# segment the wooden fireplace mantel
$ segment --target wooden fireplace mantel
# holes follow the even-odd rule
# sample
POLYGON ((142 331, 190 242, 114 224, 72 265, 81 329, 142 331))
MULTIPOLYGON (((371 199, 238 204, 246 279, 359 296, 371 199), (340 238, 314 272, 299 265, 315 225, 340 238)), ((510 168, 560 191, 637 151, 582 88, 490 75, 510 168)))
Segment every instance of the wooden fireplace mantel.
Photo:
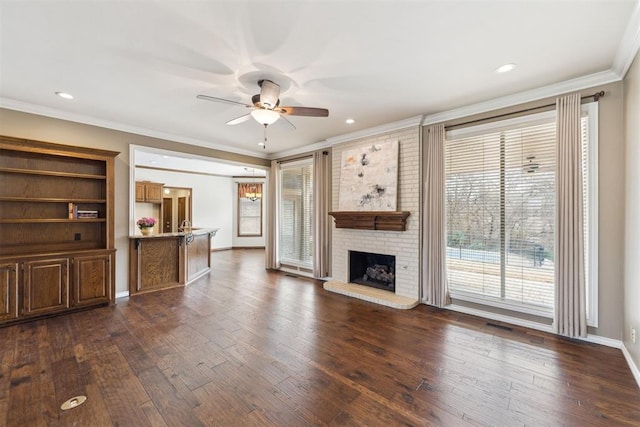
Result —
POLYGON ((335 220, 336 228, 346 228, 368 230, 395 231, 406 231, 406 220, 410 213, 409 211, 342 211, 340 212, 329 212, 329 215, 333 216, 335 220))

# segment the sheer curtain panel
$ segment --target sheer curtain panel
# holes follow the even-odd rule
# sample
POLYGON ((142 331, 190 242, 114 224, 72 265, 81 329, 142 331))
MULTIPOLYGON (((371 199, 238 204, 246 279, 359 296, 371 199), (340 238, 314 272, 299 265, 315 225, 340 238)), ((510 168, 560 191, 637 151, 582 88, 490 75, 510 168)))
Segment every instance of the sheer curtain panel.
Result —
POLYGON ((555 325, 557 333, 570 337, 586 337, 587 333, 584 249, 583 198, 581 117, 581 99, 578 93, 556 99, 557 119, 556 127, 557 145, 557 205, 556 258, 555 280, 556 284, 555 325))
POLYGON ((313 154, 313 232, 314 253, 313 262, 313 276, 317 278, 326 277, 329 275, 329 262, 330 228, 329 224, 330 184, 330 153, 327 151, 318 151, 313 154))
POLYGON ((273 160, 268 174, 267 183, 267 199, 265 241, 266 245, 265 252, 265 265, 267 269, 275 269, 279 268, 277 245, 277 224, 278 220, 277 213, 277 201, 279 196, 277 190, 279 187, 278 179, 279 175, 279 166, 277 161, 273 160))
POLYGON ((445 218, 445 160, 444 149, 445 133, 443 124, 428 127, 426 133, 424 155, 424 172, 423 245, 423 295, 427 295, 427 302, 432 305, 442 307, 450 303, 447 286, 446 275, 446 241, 445 218))

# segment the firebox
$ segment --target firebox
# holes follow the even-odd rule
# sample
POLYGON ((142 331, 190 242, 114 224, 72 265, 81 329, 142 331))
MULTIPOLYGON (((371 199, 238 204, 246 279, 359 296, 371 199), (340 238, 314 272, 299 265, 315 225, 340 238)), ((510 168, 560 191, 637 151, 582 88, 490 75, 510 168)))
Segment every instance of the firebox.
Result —
POLYGON ((355 251, 349 251, 349 282, 364 285, 395 292, 395 256, 355 251))

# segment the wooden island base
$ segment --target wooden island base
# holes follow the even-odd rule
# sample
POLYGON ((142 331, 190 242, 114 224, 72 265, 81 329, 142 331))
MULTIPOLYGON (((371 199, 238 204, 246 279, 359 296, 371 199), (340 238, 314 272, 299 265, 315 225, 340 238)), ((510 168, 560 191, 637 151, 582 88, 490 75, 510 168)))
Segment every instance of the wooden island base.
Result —
POLYGON ((189 233, 167 233, 145 236, 131 236, 129 246, 129 294, 133 295, 153 291, 187 285, 210 271, 211 238, 215 235, 218 229, 197 229, 189 233))

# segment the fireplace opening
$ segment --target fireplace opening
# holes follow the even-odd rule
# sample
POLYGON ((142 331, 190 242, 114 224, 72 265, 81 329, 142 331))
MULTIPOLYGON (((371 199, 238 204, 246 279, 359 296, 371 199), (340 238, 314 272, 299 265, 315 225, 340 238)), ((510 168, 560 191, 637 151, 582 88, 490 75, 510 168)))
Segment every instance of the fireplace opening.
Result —
POLYGON ((349 251, 349 282, 364 285, 395 292, 395 256, 355 251, 349 251))

